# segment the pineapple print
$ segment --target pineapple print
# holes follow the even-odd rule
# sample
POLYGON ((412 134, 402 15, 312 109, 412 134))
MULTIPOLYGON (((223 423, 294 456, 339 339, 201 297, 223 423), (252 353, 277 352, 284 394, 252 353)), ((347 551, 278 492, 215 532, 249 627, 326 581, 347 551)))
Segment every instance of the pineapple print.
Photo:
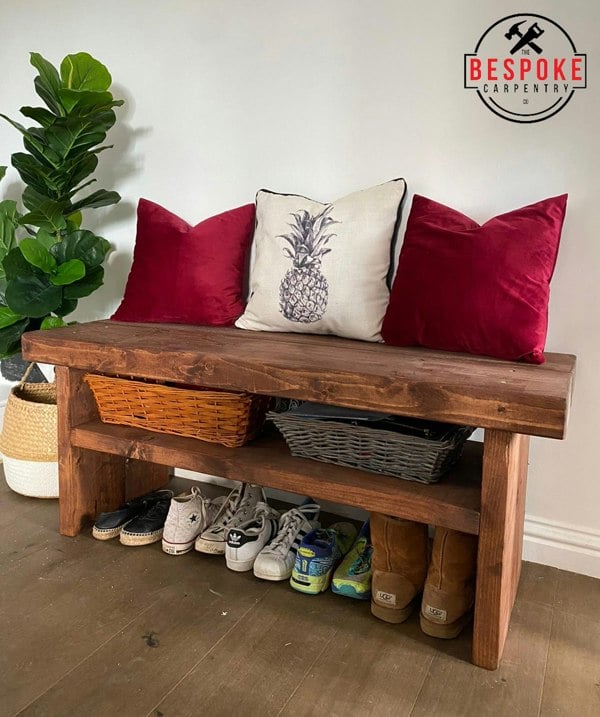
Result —
POLYGON ((292 266, 286 273, 281 282, 279 308, 284 317, 292 322, 311 323, 320 320, 325 312, 328 300, 328 282, 320 270, 322 258, 332 250, 327 247, 328 240, 337 235, 326 232, 332 224, 339 223, 329 215, 333 207, 329 205, 318 214, 312 216, 307 210, 301 210, 296 213, 290 213, 294 220, 290 225, 291 233, 279 236, 289 243, 292 248, 284 247, 284 254, 292 260, 292 266))

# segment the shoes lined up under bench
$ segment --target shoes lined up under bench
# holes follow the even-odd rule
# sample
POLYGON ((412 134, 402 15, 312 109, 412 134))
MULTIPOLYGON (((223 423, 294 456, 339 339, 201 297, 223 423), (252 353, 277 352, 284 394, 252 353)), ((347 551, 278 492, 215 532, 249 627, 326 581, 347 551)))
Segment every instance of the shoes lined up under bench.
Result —
POLYGON ((302 593, 316 595, 331 587, 333 592, 361 600, 371 599, 371 612, 379 619, 392 623, 403 623, 419 605, 421 627, 427 635, 444 638, 456 637, 471 618, 474 596, 477 537, 437 527, 430 555, 427 525, 374 513, 358 533, 352 523, 338 522, 324 529, 319 522, 320 506, 309 497, 300 505, 282 513, 270 506, 261 486, 243 483, 225 496, 209 499, 195 485, 190 492, 175 496, 171 490, 160 490, 127 502, 114 511, 100 514, 93 528, 93 536, 101 541, 119 536, 123 545, 138 546, 162 541, 162 550, 169 555, 183 555, 193 550, 210 555, 224 555, 227 567, 238 572, 253 571, 257 578, 273 581, 289 581, 292 588, 302 593))

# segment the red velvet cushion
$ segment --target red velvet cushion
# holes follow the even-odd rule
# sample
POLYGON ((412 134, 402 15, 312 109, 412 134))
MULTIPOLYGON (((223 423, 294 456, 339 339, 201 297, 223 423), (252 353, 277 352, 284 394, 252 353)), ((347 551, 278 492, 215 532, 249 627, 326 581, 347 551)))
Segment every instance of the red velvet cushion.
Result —
POLYGON ((140 198, 137 216, 137 234, 132 267, 128 278, 123 302, 111 318, 119 321, 182 323, 204 325, 231 325, 244 311, 243 295, 247 257, 254 227, 255 205, 249 204, 207 219, 193 227, 159 205, 140 198))
POLYGON ((382 327, 382 335, 386 343, 403 346, 421 345, 428 348, 484 355, 505 359, 542 363, 547 327, 547 309, 549 297, 549 284, 555 265, 567 199, 567 194, 538 202, 491 219, 481 226, 457 211, 418 195, 414 197, 389 303, 382 327))

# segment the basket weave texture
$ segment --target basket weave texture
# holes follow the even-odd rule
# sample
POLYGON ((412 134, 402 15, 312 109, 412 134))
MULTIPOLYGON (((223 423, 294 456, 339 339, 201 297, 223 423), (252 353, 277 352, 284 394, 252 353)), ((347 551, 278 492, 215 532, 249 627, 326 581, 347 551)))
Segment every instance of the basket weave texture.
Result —
POLYGON ((442 440, 435 440, 402 434, 398 432, 358 426, 327 420, 314 420, 270 412, 267 417, 272 420, 283 435, 293 455, 389 475, 408 480, 426 483, 434 483, 455 464, 460 457, 464 443, 473 431, 472 427, 458 426, 442 440))
POLYGON ((2 433, 0 437, 0 453, 11 458, 37 462, 57 461, 58 455, 56 389, 56 384, 22 383, 12 389, 6 404, 2 433))
POLYGON ((263 425, 270 398, 253 394, 202 389, 190 389, 86 373, 85 379, 94 394, 101 422, 139 427, 154 431, 196 438, 204 441, 222 444, 229 447, 239 447, 255 437, 263 425))

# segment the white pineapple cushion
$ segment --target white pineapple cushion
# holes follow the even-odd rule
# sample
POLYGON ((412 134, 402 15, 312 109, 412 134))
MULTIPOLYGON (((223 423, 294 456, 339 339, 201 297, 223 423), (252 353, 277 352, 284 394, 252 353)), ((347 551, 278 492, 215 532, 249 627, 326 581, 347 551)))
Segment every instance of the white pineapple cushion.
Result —
POLYGON ((235 323, 238 328, 254 330, 328 334, 369 341, 381 341, 380 329, 389 299, 388 276, 406 185, 404 179, 397 179, 378 186, 354 193, 329 204, 325 204, 297 195, 278 194, 263 189, 258 192, 256 200, 256 226, 250 276, 250 296, 245 312, 235 323))

